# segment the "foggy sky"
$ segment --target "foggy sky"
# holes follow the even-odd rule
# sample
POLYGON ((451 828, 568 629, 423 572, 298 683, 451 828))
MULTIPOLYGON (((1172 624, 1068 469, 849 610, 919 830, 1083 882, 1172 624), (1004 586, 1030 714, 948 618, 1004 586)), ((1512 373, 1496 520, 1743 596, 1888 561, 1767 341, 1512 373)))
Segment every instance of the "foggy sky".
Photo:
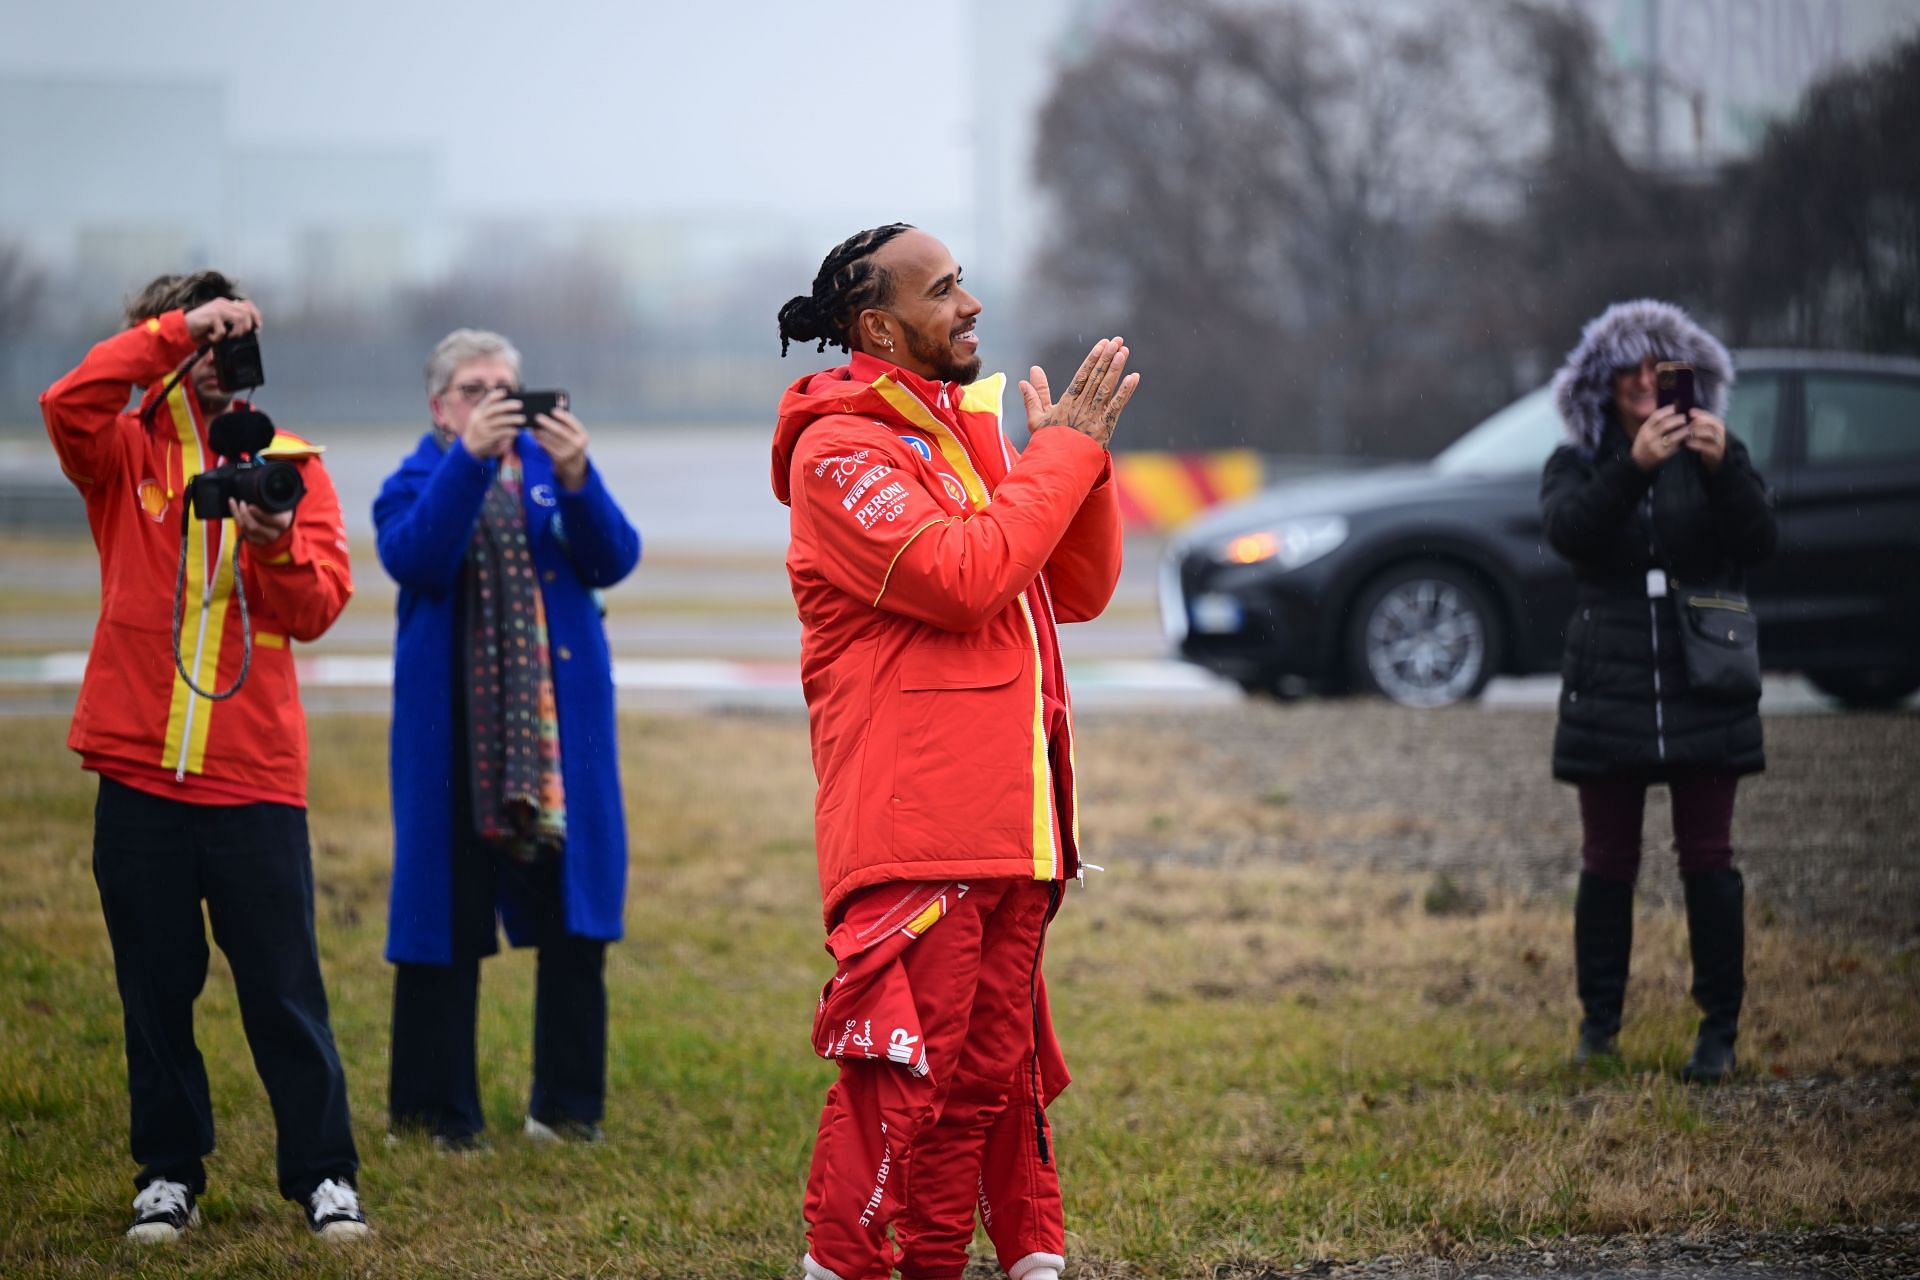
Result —
MULTIPOLYGON (((0 51, 0 73, 179 80, 224 75, 231 87, 225 131, 238 143, 431 144, 443 160, 448 206, 461 213, 597 212, 786 206, 799 201, 826 212, 866 208, 879 187, 897 207, 950 206, 972 171, 967 8, 857 0, 686 4, 486 0, 426 4, 400 0, 343 0, 295 5, 178 0, 165 4, 77 0, 69 5, 12 5, 0 51)), ((156 137, 192 151, 193 120, 128 121, 156 137)))

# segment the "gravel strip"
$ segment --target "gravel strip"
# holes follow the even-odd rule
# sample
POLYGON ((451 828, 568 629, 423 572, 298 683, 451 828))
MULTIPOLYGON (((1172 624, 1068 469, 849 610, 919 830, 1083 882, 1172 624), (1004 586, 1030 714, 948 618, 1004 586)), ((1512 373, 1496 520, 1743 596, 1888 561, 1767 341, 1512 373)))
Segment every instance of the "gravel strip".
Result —
MULTIPOLYGON (((1103 752, 1138 752, 1140 743, 1184 742, 1159 750, 1171 798, 1239 796, 1252 808, 1281 795, 1297 823, 1277 830, 1183 831, 1179 824, 1109 854, 1200 863, 1271 858, 1385 870, 1442 873, 1465 886, 1528 897, 1567 895, 1578 870, 1579 824, 1574 790, 1550 777, 1552 712, 1466 707, 1424 712, 1359 699, 1275 705, 1257 702, 1184 714, 1104 715, 1082 727, 1078 757, 1088 778, 1098 780, 1103 752)), ((1737 861, 1762 909, 1825 933, 1864 933, 1920 950, 1920 714, 1893 712, 1794 716, 1767 721, 1768 772, 1742 781, 1734 828, 1737 861)), ((1663 787, 1649 793, 1642 888, 1656 901, 1677 899, 1679 886, 1663 787)))

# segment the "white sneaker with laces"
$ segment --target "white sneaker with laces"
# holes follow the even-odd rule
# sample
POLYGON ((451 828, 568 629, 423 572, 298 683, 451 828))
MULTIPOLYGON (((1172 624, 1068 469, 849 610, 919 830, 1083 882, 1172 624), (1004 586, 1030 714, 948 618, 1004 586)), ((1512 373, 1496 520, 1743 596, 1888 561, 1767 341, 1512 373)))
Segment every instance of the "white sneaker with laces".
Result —
POLYGON ((140 1190, 133 1203, 135 1220, 126 1233, 129 1239, 143 1243, 173 1243, 188 1228, 200 1225, 201 1219, 194 1195, 185 1184, 165 1179, 155 1179, 140 1190))
POLYGON ((352 1185, 331 1179, 321 1181, 309 1198, 307 1216, 309 1226, 317 1236, 330 1242, 345 1242, 365 1238, 371 1232, 352 1185))

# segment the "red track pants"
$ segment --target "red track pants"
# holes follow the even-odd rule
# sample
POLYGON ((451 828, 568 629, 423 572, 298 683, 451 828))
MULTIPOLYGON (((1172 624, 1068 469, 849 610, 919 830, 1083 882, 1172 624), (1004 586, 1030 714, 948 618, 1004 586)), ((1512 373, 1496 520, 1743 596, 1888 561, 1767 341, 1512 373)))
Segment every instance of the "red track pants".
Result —
POLYGON ((896 1264, 909 1280, 944 1280, 962 1275, 978 1211, 1004 1268, 1017 1280, 1036 1266, 1059 1266, 1064 1240, 1061 1199, 1043 1105, 1066 1079, 1051 1032, 1040 968, 1044 931, 1060 886, 1033 880, 987 880, 964 886, 926 886, 881 885, 855 895, 831 944, 842 964, 823 994, 815 1046, 840 1061, 840 1078, 828 1089, 806 1193, 810 1274, 849 1280, 884 1280, 896 1264), (920 928, 886 929, 883 942, 869 926, 863 949, 850 954, 845 944, 862 920, 888 925, 926 900, 931 888, 945 913, 919 917, 920 928))

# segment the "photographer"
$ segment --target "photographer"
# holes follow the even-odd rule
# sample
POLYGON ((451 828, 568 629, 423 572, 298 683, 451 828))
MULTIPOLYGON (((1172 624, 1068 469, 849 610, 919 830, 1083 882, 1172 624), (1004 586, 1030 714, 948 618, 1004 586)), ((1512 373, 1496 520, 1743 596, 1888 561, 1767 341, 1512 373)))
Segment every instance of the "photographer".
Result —
POLYGON ((1722 417, 1735 370, 1725 347, 1677 306, 1645 299, 1615 304, 1589 323, 1553 382, 1567 440, 1544 465, 1540 501, 1546 539, 1572 568, 1580 588, 1568 629, 1552 764, 1554 777, 1577 786, 1582 824, 1581 868, 1575 905, 1576 984, 1583 1014, 1574 1062, 1617 1061, 1633 939, 1633 903, 1642 854, 1644 809, 1649 785, 1667 785, 1686 908, 1695 998, 1703 1014, 1693 1052, 1680 1071, 1684 1081, 1714 1083, 1731 1078, 1745 988, 1744 879, 1734 864, 1731 832, 1739 779, 1764 769, 1757 638, 1744 592, 1744 570, 1772 555, 1778 534, 1764 480, 1722 417))
POLYGON ((378 554, 399 587, 390 763, 395 845, 387 956, 395 965, 389 1111, 394 1132, 420 1131, 444 1149, 468 1149, 484 1142, 475 1035, 481 958, 496 952, 499 919, 513 945, 537 947, 532 1086, 523 1131, 535 1141, 598 1139, 606 1089, 606 945, 621 936, 628 852, 618 766, 612 666, 596 590, 619 583, 639 562, 641 541, 588 458, 588 434, 559 393, 522 390, 519 352, 499 334, 461 328, 437 344, 425 367, 431 427, 383 485, 374 506, 378 554))
POLYGON ((81 492, 101 562, 102 608, 67 743, 100 778, 92 856, 124 1011, 133 1157, 141 1163, 131 1239, 164 1243, 196 1222, 214 1130, 206 1074, 193 1034, 193 1008, 209 964, 201 905, 230 964, 247 1039, 276 1118, 279 1193, 304 1207, 310 1228, 330 1241, 368 1233, 353 1185, 357 1164, 341 1063, 332 1036, 314 932, 313 885, 305 805, 307 742, 289 643, 322 635, 347 603, 352 585, 338 502, 315 446, 283 434, 261 453, 294 468, 306 491, 295 507, 274 512, 232 500, 227 519, 191 518, 189 484, 216 465, 208 427, 239 402, 219 378, 212 347, 258 331, 261 315, 221 273, 158 277, 128 307, 129 329, 101 343, 41 397, 44 420, 64 472, 81 492), (125 412, 133 387, 146 389, 138 410, 125 412))

